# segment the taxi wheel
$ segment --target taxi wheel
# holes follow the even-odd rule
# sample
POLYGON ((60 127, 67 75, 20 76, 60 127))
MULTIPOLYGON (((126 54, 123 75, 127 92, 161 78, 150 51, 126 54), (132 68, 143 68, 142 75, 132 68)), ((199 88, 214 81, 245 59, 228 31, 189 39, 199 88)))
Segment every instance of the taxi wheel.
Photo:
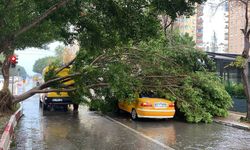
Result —
POLYGON ((132 121, 133 120, 137 120, 138 116, 137 118, 137 113, 135 109, 132 109, 131 114, 132 121))

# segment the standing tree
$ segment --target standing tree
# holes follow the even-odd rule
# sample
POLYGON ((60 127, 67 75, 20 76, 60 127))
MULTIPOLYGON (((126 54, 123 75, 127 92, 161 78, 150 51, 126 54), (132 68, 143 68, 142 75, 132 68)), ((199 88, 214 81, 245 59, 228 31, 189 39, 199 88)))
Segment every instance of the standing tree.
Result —
POLYGON ((47 57, 36 60, 35 64, 33 66, 33 72, 39 73, 42 74, 44 68, 52 63, 56 61, 57 58, 55 57, 49 56, 51 57, 47 57))
POLYGON ((241 30, 244 38, 243 37, 244 41, 243 50, 241 56, 236 57, 236 60, 230 65, 237 67, 242 70, 241 71, 244 89, 245 94, 247 98, 247 114, 246 119, 249 120, 250 120, 250 85, 248 76, 249 74, 249 56, 250 44, 249 37, 250 33, 249 20, 249 9, 250 1, 248 0, 231 0, 229 4, 229 6, 231 6, 233 7, 229 9, 234 9, 233 5, 234 6, 239 7, 243 7, 244 12, 240 12, 244 14, 244 26, 241 30))
POLYGON ((55 22, 48 18, 51 14, 55 14, 55 12, 65 6, 70 0, 64 0, 56 1, 58 0, 46 1, 33 1, 35 0, 27 1, 18 0, 12 1, 8 0, 4 0, 0 2, 0 54, 4 56, 4 60, 1 63, 1 68, 2 74, 4 78, 4 83, 2 91, 0 93, 0 111, 6 111, 10 109, 14 99, 8 88, 9 84, 9 71, 10 65, 9 60, 9 56, 13 54, 15 49, 23 49, 27 47, 41 47, 45 44, 51 41, 59 39, 60 32, 62 32, 61 27, 65 26, 66 22, 59 21, 55 22))

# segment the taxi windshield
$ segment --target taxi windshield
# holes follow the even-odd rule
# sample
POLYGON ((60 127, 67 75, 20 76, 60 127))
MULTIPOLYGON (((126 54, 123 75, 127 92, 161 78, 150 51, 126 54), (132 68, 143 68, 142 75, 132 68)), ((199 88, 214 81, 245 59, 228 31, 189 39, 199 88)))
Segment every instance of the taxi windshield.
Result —
POLYGON ((148 92, 141 92, 139 95, 140 98, 146 98, 144 97, 149 98, 159 98, 161 97, 157 94, 151 91, 146 91, 148 92))

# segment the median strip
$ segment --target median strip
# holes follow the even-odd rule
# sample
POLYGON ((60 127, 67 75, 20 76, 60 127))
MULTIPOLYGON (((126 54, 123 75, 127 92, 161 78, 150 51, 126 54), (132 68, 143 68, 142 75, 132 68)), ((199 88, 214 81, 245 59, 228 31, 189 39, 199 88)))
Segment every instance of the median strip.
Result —
POLYGON ((0 143, 0 150, 8 150, 14 133, 14 129, 17 124, 17 122, 21 117, 23 115, 22 108, 21 106, 11 117, 5 128, 4 133, 2 135, 0 143))

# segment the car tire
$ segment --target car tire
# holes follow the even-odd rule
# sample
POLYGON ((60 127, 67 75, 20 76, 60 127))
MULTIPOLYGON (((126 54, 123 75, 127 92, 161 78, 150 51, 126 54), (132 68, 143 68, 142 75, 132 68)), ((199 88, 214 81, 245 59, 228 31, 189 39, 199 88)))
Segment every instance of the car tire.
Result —
POLYGON ((63 108, 63 109, 66 113, 68 110, 68 105, 64 105, 63 108))
POLYGON ((39 107, 42 108, 43 106, 42 107, 43 102, 42 104, 41 100, 39 100, 39 107))
POLYGON ((42 103, 42 106, 43 110, 47 110, 48 109, 48 105, 46 103, 42 103))
POLYGON ((131 119, 133 120, 137 120, 138 118, 137 113, 135 109, 132 109, 131 114, 131 119))

